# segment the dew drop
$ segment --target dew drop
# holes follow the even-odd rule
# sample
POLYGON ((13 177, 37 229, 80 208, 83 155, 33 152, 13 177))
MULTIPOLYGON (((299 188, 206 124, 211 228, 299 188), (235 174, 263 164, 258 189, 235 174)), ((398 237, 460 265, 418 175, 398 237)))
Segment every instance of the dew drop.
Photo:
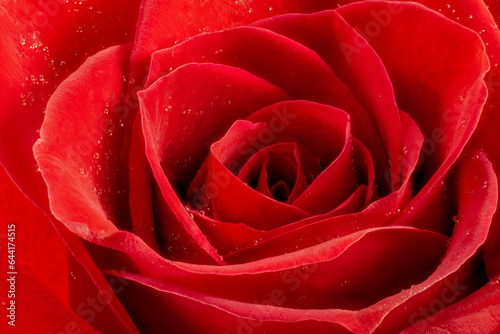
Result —
POLYGON ((453 218, 454 223, 458 223, 459 221, 459 215, 455 215, 453 218))

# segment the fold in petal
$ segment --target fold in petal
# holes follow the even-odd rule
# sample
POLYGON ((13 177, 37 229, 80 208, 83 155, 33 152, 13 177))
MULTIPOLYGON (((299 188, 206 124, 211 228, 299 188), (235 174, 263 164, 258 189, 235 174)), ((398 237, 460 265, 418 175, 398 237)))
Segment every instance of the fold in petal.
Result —
POLYGON ((251 188, 230 171, 224 164, 229 163, 234 166, 238 164, 236 158, 246 156, 242 153, 250 154, 256 150, 255 146, 251 146, 251 139, 259 139, 265 133, 266 139, 279 140, 281 133, 273 132, 263 123, 253 124, 247 121, 237 121, 220 141, 213 144, 211 148, 211 154, 208 160, 208 177, 199 191, 205 193, 212 205, 214 217, 220 221, 236 223, 243 223, 253 228, 267 230, 299 220, 311 215, 295 207, 266 196, 251 188))
MULTIPOLYGON (((185 277, 182 283, 189 287, 193 296, 208 294, 214 297, 222 298, 221 302, 226 303, 230 300, 248 303, 257 302, 261 304, 296 309, 308 309, 309 314, 314 315, 317 309, 337 308, 350 309, 361 309, 382 298, 397 292, 426 277, 439 263, 440 254, 444 253, 446 246, 446 238, 435 233, 405 228, 367 230, 315 246, 313 254, 307 250, 300 251, 296 256, 284 256, 275 268, 265 265, 268 269, 264 271, 251 270, 264 264, 260 260, 249 271, 236 272, 237 268, 232 268, 231 273, 207 274, 203 279, 203 286, 195 281, 189 283, 191 278, 185 277), (273 291, 282 290, 283 300, 278 303, 266 300, 273 291), (415 252, 420 242, 425 242, 428 246, 425 251, 415 252), (365 282, 365 274, 374 278, 370 283, 365 282)), ((156 281, 145 277, 138 277, 141 282, 156 281)), ((162 285, 161 281, 156 280, 157 288, 162 285)), ((301 318, 309 317, 306 312, 301 318)))
POLYGON ((377 162, 376 166, 380 174, 388 171, 388 162, 379 138, 370 118, 362 108, 346 85, 342 83, 325 61, 313 50, 295 41, 271 31, 253 27, 243 27, 210 34, 203 34, 170 48, 157 51, 153 54, 151 68, 148 80, 148 85, 186 63, 215 63, 240 68, 266 80, 283 89, 295 99, 301 99, 330 105, 348 112, 356 124, 354 131, 356 136, 370 149, 377 162), (241 39, 248 43, 240 43, 241 39))
MULTIPOLYGON (((141 114, 146 118, 143 123, 144 130, 154 129, 152 136, 153 142, 165 172, 171 183, 184 193, 208 153, 209 145, 226 132, 235 120, 245 118, 254 111, 280 100, 286 99, 287 95, 279 88, 242 70, 221 65, 209 64, 189 64, 175 71, 158 81, 148 89, 140 93, 141 103, 141 114)), ((149 140, 146 134, 146 143, 149 140)))
POLYGON ((142 124, 146 147, 146 155, 166 205, 165 210, 169 210, 169 222, 177 222, 181 230, 187 232, 186 244, 191 245, 191 237, 199 246, 198 251, 193 252, 193 258, 205 258, 196 254, 207 253, 217 263, 221 263, 219 256, 203 235, 186 210, 180 200, 208 152, 208 145, 229 127, 235 119, 244 118, 254 110, 259 109, 263 106, 286 98, 286 94, 276 87, 241 70, 224 66, 208 64, 200 65, 193 64, 182 67, 168 75, 140 94, 142 124), (196 88, 196 84, 201 85, 205 89, 196 88), (209 86, 213 90, 206 90, 209 86))
MULTIPOLYGON (((391 83, 383 64, 376 53, 357 32, 352 29, 335 11, 327 11, 310 15, 299 15, 295 14, 275 17, 255 23, 254 25, 268 29, 292 39, 315 51, 330 67, 337 76, 343 80, 366 111, 376 128, 381 140, 392 169, 396 171, 401 169, 400 155, 402 148, 402 129, 391 83), (352 52, 353 44, 357 47, 356 52, 352 52)), ((352 114, 353 132, 356 137, 359 130, 355 121, 361 122, 352 114)), ((400 183, 399 178, 393 181, 398 188, 400 183)))
MULTIPOLYGON (((401 332, 401 334, 417 334, 425 332, 431 334, 452 333, 473 333, 479 331, 485 334, 491 334, 498 333, 500 329, 500 305, 497 303, 500 298, 500 292, 499 279, 497 278, 492 280, 485 286, 462 301, 456 304, 449 306, 445 309, 430 317, 401 332)), ((448 294, 446 298, 452 296, 448 294)))
POLYGON ((116 219, 118 204, 116 200, 116 175, 118 155, 121 144, 121 115, 109 107, 120 100, 124 89, 123 76, 127 73, 130 48, 125 46, 108 49, 91 58, 76 72, 61 85, 48 103, 46 117, 40 133, 40 139, 33 149, 42 174, 49 190, 50 203, 53 214, 72 231, 88 240, 96 240, 127 226, 121 226, 122 221, 116 219))
POLYGON ((17 261, 23 263, 26 269, 31 269, 30 275, 32 276, 48 289, 65 304, 69 306, 68 283, 68 258, 66 246, 53 227, 49 218, 28 199, 16 186, 0 164, 0 217, 1 241, 4 245, 2 249, 6 252, 13 247, 7 247, 10 240, 16 240, 10 243, 19 246, 15 251, 15 257, 17 261), (15 239, 7 240, 9 232, 15 232, 15 239), (52 263, 58 263, 57 270, 53 268, 52 263))
POLYGON ((90 0, 83 2, 45 1, 32 1, 22 0, 14 2, 3 2, 0 6, 0 33, 3 37, 0 42, 2 70, 0 74, 1 81, 7 85, 0 93, 3 106, 0 116, 0 161, 15 181, 32 200, 48 211, 49 203, 46 195, 47 189, 37 169, 37 162, 33 159, 32 148, 39 136, 38 132, 42 124, 47 102, 56 88, 69 74, 74 72, 89 56, 109 46, 131 42, 133 39, 140 1, 134 0, 123 6, 119 0, 90 0))
MULTIPOLYGON (((0 227, 7 232, 8 225, 15 225, 16 235, 15 243, 16 247, 16 304, 17 312, 16 327, 7 326, 7 321, 0 323, 0 328, 6 327, 24 332, 39 332, 80 331, 84 333, 95 333, 104 331, 110 328, 119 333, 136 333, 135 327, 114 294, 115 289, 106 282, 84 249, 79 248, 82 242, 58 222, 50 219, 21 193, 0 167, 0 202, 5 210, 0 210, 0 227), (72 250, 78 250, 78 261, 66 247, 66 242, 72 245, 72 250), (58 226, 59 230, 54 229, 53 222, 58 226), (86 264, 84 268, 80 261, 86 264)), ((7 281, 3 279, 1 284, 4 288, 7 281)))
POLYGON ((489 69, 489 64, 482 41, 476 33, 416 3, 357 2, 335 10, 353 27, 364 32, 368 42, 383 62, 393 86, 398 106, 415 120, 428 142, 426 149, 425 165, 426 169, 422 182, 428 181, 431 177, 436 178, 441 172, 436 172, 443 164, 455 161, 477 126, 487 95, 483 77, 489 69), (379 27, 376 35, 372 26, 379 27), (453 61, 443 61, 443 59, 453 59, 453 61), (456 71, 461 67, 464 71, 456 71))
MULTIPOLYGON (((18 318, 14 321, 15 327, 6 323, 11 320, 7 317, 0 325, 0 329, 4 333, 54 333, 76 331, 87 334, 96 334, 100 333, 79 316, 56 294, 39 280, 36 274, 33 273, 28 266, 19 263, 15 283, 18 291, 14 300, 18 318)), ((7 292, 8 290, 7 284, 2 281, 1 286, 7 292)))
POLYGON ((228 0, 218 1, 211 0, 200 4, 185 0, 177 1, 149 0, 142 3, 137 29, 137 36, 135 42, 134 59, 139 64, 153 52, 173 45, 203 32, 210 32, 229 28, 250 23, 263 18, 291 12, 314 12, 333 7, 330 2, 323 0, 312 3, 306 0, 273 0, 264 2, 257 0, 233 2, 228 0))
MULTIPOLYGON (((274 323, 293 318, 295 322, 316 320, 339 324, 354 332, 371 331, 379 327, 381 331, 396 331, 407 327, 410 316, 423 305, 427 305, 443 293, 447 294, 450 290, 450 284, 459 290, 459 294, 452 302, 457 302, 484 284, 485 275, 478 275, 476 264, 479 249, 486 239, 497 202, 498 192, 496 180, 490 164, 482 154, 478 153, 479 158, 467 160, 461 170, 461 181, 457 199, 460 215, 455 230, 454 236, 441 263, 431 275, 420 283, 384 299, 370 307, 354 312, 342 310, 296 310, 213 299, 209 303, 214 303, 233 314, 250 319, 274 323), (485 180, 489 186, 483 188, 485 180)), ((136 279, 159 289, 171 290, 168 286, 189 287, 189 298, 200 300, 207 303, 202 294, 194 292, 195 282, 200 282, 199 287, 211 294, 221 288, 222 293, 227 293, 228 284, 221 285, 221 279, 233 280, 242 279, 247 275, 257 275, 304 266, 323 263, 321 256, 333 256, 327 247, 343 240, 347 241, 350 237, 319 243, 317 250, 322 249, 326 252, 314 252, 316 258, 311 258, 311 248, 280 256, 239 265, 216 267, 199 266, 182 263, 174 263, 156 256, 150 257, 156 264, 152 266, 143 262, 143 243, 132 242, 131 238, 122 233, 120 245, 126 245, 130 255, 134 258, 142 275, 148 276, 136 279), (213 277, 214 283, 209 285, 209 277, 213 277)), ((426 235, 439 235, 432 232, 412 229, 409 230, 426 235)), ((245 289, 249 288, 254 281, 245 282, 245 289)), ((369 230, 365 231, 350 236, 361 235, 369 230)), ((381 231, 392 231, 384 227, 381 231)), ((399 238, 391 238, 391 243, 399 238)), ((240 288, 237 293, 245 293, 240 288)))

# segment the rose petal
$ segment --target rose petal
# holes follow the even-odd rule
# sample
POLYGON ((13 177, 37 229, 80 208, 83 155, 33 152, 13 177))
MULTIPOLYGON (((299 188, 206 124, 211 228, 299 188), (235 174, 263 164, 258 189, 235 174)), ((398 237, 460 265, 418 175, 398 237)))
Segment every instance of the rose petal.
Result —
POLYGON ((68 286, 68 278, 67 251, 66 247, 54 229, 49 218, 19 191, 0 164, 0 226, 2 234, 1 240, 4 245, 3 249, 7 252, 9 243, 18 246, 15 253, 14 259, 18 261, 31 266, 33 276, 45 286, 65 304, 69 305, 68 286), (13 239, 7 240, 9 227, 14 230, 15 235, 13 239), (58 263, 57 270, 53 268, 52 263, 58 263))
MULTIPOLYGON (((239 248, 239 258, 248 261, 293 251, 316 244, 318 235, 323 235, 326 239, 346 235, 362 229, 389 225, 394 221, 395 215, 401 212, 400 208, 405 206, 409 201, 412 188, 411 176, 418 162, 420 149, 423 141, 423 137, 413 120, 405 113, 401 113, 403 128, 405 150, 402 157, 404 173, 403 186, 397 191, 374 202, 368 207, 357 214, 349 214, 358 211, 351 211, 343 212, 340 206, 339 211, 335 210, 327 214, 315 216, 262 233, 250 233, 241 226, 241 237, 233 239, 242 243, 229 248, 234 251, 239 248), (246 242, 242 240, 245 236, 249 236, 246 242), (257 245, 253 245, 255 240, 259 240, 257 245)), ((211 228, 208 223, 203 223, 205 230, 210 229, 213 240, 218 228, 236 233, 238 227, 232 228, 216 224, 211 228)), ((436 220, 422 219, 422 223, 431 223, 437 225, 436 220)), ((416 222, 413 218, 419 215, 413 215, 407 218, 409 222, 416 222)), ((442 208, 440 200, 436 207, 442 208)), ((222 241, 224 245, 233 241, 222 241)), ((410 226, 406 222, 401 224, 410 226)), ((221 232, 223 237, 225 232, 221 232)), ((424 209, 423 214, 427 213, 424 209)))
MULTIPOLYGON (((390 295, 413 282, 417 282, 437 266, 440 256, 446 249, 446 238, 436 233, 404 228, 366 230, 342 238, 323 243, 310 250, 305 250, 270 261, 259 261, 250 265, 244 270, 238 266, 229 266, 227 274, 207 274, 203 279, 203 287, 194 282, 188 283, 191 278, 183 277, 183 284, 189 284, 193 296, 206 293, 212 296, 250 303, 255 302, 288 308, 314 309, 335 308, 360 309, 378 300, 384 295, 390 295), (280 290, 286 297, 278 303, 266 300, 273 289, 280 290), (424 252, 416 252, 419 242, 425 242, 428 247, 424 252), (364 279, 367 275, 375 278, 368 283, 364 279), (343 272, 337 269, 344 268, 343 272), (217 281, 217 286, 212 285, 217 281)), ((145 277, 125 274, 125 276, 160 288, 162 284, 161 280, 156 280, 145 277)))
POLYGON ((109 106, 120 98, 124 88, 123 75, 127 72, 130 47, 114 47, 106 50, 89 59, 78 71, 74 73, 60 86, 48 103, 46 118, 40 132, 41 138, 33 148, 36 159, 49 190, 50 203, 53 214, 73 232, 89 240, 96 240, 117 231, 117 227, 122 227, 116 217, 117 208, 116 197, 116 181, 117 157, 121 143, 119 122, 120 118, 119 113, 110 112, 109 106))
MULTIPOLYGON (((89 260, 85 250, 78 248, 81 243, 73 234, 68 238, 67 232, 60 223, 56 222, 66 238, 62 239, 54 228, 50 219, 37 208, 19 191, 0 167, 0 201, 1 205, 0 218, 1 226, 7 233, 7 225, 16 224, 16 234, 14 243, 16 247, 16 306, 18 314, 15 328, 24 332, 57 331, 73 331, 80 330, 86 333, 96 333, 110 327, 121 333, 135 333, 136 331, 127 314, 116 298, 112 299, 113 293, 93 263, 86 262, 88 272, 68 251, 63 241, 71 240, 72 249, 78 249, 79 261, 89 260), (91 307, 92 297, 96 297, 101 303, 91 307), (102 299, 103 294, 110 298, 109 303, 102 299), (94 306, 98 307, 99 312, 95 312, 94 306), (96 275, 91 278, 89 273, 96 275), (30 313, 29 317, 23 316, 30 313), (92 327, 85 320, 89 321, 92 327)), ((7 322, 3 322, 0 326, 6 326, 7 322)), ((6 281, 2 280, 3 287, 6 281)))
POLYGON ((12 3, 1 3, 0 8, 1 15, 0 34, 5 37, 0 41, 2 70, 0 76, 2 82, 9 82, 0 93, 3 106, 0 116, 0 160, 24 192, 38 204, 48 211, 47 189, 41 177, 37 172, 37 162, 33 159, 32 146, 39 137, 38 132, 41 126, 47 101, 61 81, 80 66, 88 56, 109 46, 132 41, 140 0, 131 1, 127 6, 122 6, 120 1, 89 0, 84 2, 43 1, 36 2, 23 0, 12 3))
POLYGON ((221 221, 246 224, 253 228, 267 230, 310 216, 309 214, 297 208, 265 196, 245 184, 235 175, 226 168, 225 164, 235 161, 234 156, 243 157, 246 150, 256 151, 249 144, 252 137, 258 139, 265 129, 269 130, 269 138, 274 138, 283 134, 273 132, 262 123, 253 124, 247 121, 237 121, 222 139, 211 146, 211 154, 208 160, 208 177, 204 184, 208 191, 215 218, 221 221))
POLYGON ((489 67, 483 44, 477 34, 445 18, 421 5, 413 3, 402 3, 390 4, 383 2, 363 2, 342 7, 336 11, 353 27, 364 32, 371 46, 382 60, 393 85, 399 108, 405 111, 416 121, 425 137, 429 139, 430 151, 425 160, 426 172, 421 183, 443 174, 435 171, 446 161, 446 166, 457 158, 475 129, 486 98, 486 89, 482 78, 489 67), (453 59, 453 62, 443 62, 442 59, 453 59), (456 68, 468 69, 456 72, 456 68), (373 27, 378 26, 376 35, 373 27), (413 29, 418 25, 422 29, 413 29))
MULTIPOLYGON (((200 228, 217 250, 220 255, 225 256, 244 249, 255 247, 264 241, 274 236, 286 233, 287 226, 283 226, 283 229, 280 228, 268 231, 256 230, 244 224, 225 223, 210 218, 194 210, 191 212, 194 216, 196 222, 200 228)), ((352 195, 349 199, 332 212, 327 216, 338 216, 354 212, 359 211, 364 207, 367 191, 365 185, 361 185, 352 195)), ((284 252, 287 248, 282 248, 277 244, 273 244, 273 247, 280 252, 284 252)), ((292 252, 297 250, 291 243, 287 243, 292 252)), ((345 223, 353 222, 351 219, 345 223)), ((299 232, 302 237, 304 232, 299 232)), ((300 243, 303 241, 299 238, 300 243)), ((324 239, 329 239, 329 236, 324 239)))
MULTIPOLYGON (((403 146, 402 141, 401 125, 391 83, 383 65, 379 57, 369 45, 333 10, 310 15, 292 15, 282 16, 261 21, 254 25, 266 28, 288 37, 304 45, 313 50, 331 67, 335 74, 341 78, 364 108, 375 125, 391 164, 391 169, 400 170, 399 156, 403 146), (353 45, 357 46, 356 52, 351 52, 347 48, 353 45)), ((353 129, 357 130, 357 124, 353 122, 353 129)), ((399 185, 399 181, 395 179, 394 184, 399 185)), ((353 114, 352 121, 356 120, 353 114)), ((356 132, 352 132, 357 136, 356 132)))
POLYGON ((344 104, 346 99, 352 104, 357 104, 347 87, 335 75, 326 63, 313 51, 294 41, 265 29, 254 27, 242 27, 215 33, 198 35, 178 45, 169 48, 158 50, 152 54, 151 67, 146 88, 163 76, 183 65, 191 63, 212 63, 225 65, 242 69, 256 76, 266 80, 283 89, 296 98, 325 103, 331 103, 344 104), (248 43, 240 43, 241 39, 248 43))
POLYGON ((319 173, 319 167, 317 162, 309 151, 304 149, 300 150, 298 146, 299 143, 292 142, 272 145, 260 150, 247 161, 238 174, 239 179, 248 184, 255 182, 256 184, 255 189, 269 197, 273 197, 270 188, 280 180, 286 180, 285 184, 289 192, 285 202, 290 203, 300 195, 307 187, 312 178, 319 173))
POLYGON ((145 136, 147 156, 160 189, 166 202, 165 209, 171 210, 169 217, 179 224, 215 261, 220 262, 219 257, 195 225, 181 203, 178 196, 182 196, 208 152, 208 143, 213 142, 213 138, 224 132, 234 120, 248 115, 251 111, 278 100, 284 99, 286 95, 279 89, 266 82, 238 69, 213 64, 196 65, 192 64, 182 67, 159 81, 140 95, 143 132, 145 136), (196 88, 194 84, 202 85, 204 89, 196 88), (157 90, 164 92, 158 96, 157 90), (246 97, 241 99, 243 92, 246 97), (210 92, 207 87, 213 88, 210 92), (177 194, 172 187, 176 188, 177 194))
MULTIPOLYGON (((459 202, 461 215, 446 256, 435 272, 424 282, 378 303, 372 307, 356 312, 350 312, 339 310, 308 310, 308 312, 267 306, 259 306, 215 299, 203 299, 205 303, 216 305, 242 317, 260 321, 282 322, 292 318, 294 322, 313 320, 339 324, 355 332, 373 331, 384 318, 388 321, 383 324, 384 331, 394 331, 402 326, 407 327, 409 316, 419 308, 425 301, 430 302, 444 291, 450 291, 443 279, 449 276, 448 284, 456 283, 456 288, 461 288, 463 276, 472 278, 470 270, 474 269, 467 265, 487 237, 491 219, 496 208, 498 192, 496 178, 491 168, 491 164, 486 160, 483 154, 479 154, 480 159, 468 161, 462 172, 459 202), (485 179, 491 185, 483 189, 485 179), (474 189, 475 193, 471 194, 467 189, 474 189)), ((236 266, 216 267, 195 266, 182 263, 172 263, 159 257, 149 257, 150 261, 158 261, 156 266, 152 267, 144 261, 143 252, 137 252, 144 244, 131 242, 130 236, 122 239, 121 245, 126 245, 144 275, 149 276, 148 280, 159 276, 165 285, 166 281, 180 276, 180 282, 187 284, 186 276, 179 274, 188 272, 192 275, 202 275, 203 285, 206 289, 207 275, 213 275, 219 288, 221 275, 243 275, 250 273, 266 272, 268 268, 279 270, 286 267, 289 260, 296 265, 306 265, 298 261, 297 254, 303 254, 311 263, 316 263, 318 259, 311 259, 311 250, 305 250, 282 257, 273 258, 236 266)), ((469 282, 465 290, 469 291, 476 288, 477 282, 469 282)), ((190 294, 190 298, 202 299, 201 295, 190 294)), ((194 285, 189 283, 191 293, 194 285)), ((323 243, 316 247, 325 247, 323 243)))
POLYGON ((446 305, 464 297, 475 290, 483 278, 471 264, 474 255, 478 255, 478 249, 486 240, 498 202, 498 194, 497 179, 488 160, 483 153, 477 152, 477 157, 466 159, 460 167, 458 188, 456 201, 459 213, 452 238, 446 254, 437 270, 424 282, 385 300, 381 301, 378 306, 391 312, 387 317, 385 322, 381 324, 382 328, 392 328, 397 325, 401 330, 423 317, 417 310, 426 304, 428 311, 433 300, 437 300, 446 305), (451 290, 455 295, 451 301, 442 296, 451 290), (488 186, 484 188, 484 181, 488 186), (428 292, 422 295, 423 290, 428 292))
POLYGON ((200 35, 173 47, 155 52, 152 57, 152 65, 148 82, 152 83, 160 77, 187 63, 202 63, 206 62, 222 64, 243 69, 282 88, 295 98, 327 104, 349 112, 356 123, 356 135, 368 146, 378 162, 377 166, 380 170, 380 175, 386 171, 387 159, 377 134, 369 117, 355 99, 350 91, 335 75, 329 67, 315 52, 296 42, 267 30, 260 29, 253 27, 243 27, 216 33, 200 35), (245 39, 248 43, 238 43, 245 39))
POLYGON ((154 177, 152 172, 144 150, 145 144, 142 129, 141 118, 138 117, 133 126, 133 139, 129 154, 129 169, 130 211, 133 228, 133 232, 151 247, 156 250, 158 249, 158 242, 156 238, 155 223, 155 219, 153 214, 152 197, 152 190, 154 182, 154 177))
POLYGON ((447 307, 440 312, 424 320, 401 332, 401 334, 408 334, 427 333, 431 334, 452 333, 471 333, 478 332, 488 334, 492 334, 497 333, 500 329, 500 305, 497 303, 500 298, 500 288, 498 279, 493 279, 489 284, 479 290, 458 303, 447 307))
MULTIPOLYGON (((4 333, 14 332, 33 333, 37 332, 54 333, 76 331, 83 333, 95 334, 100 333, 74 312, 67 304, 67 302, 62 299, 38 279, 37 275, 32 272, 30 267, 23 264, 18 264, 18 271, 15 282, 17 289, 22 292, 16 294, 16 298, 11 300, 15 301, 15 305, 17 313, 17 319, 14 321, 15 327, 7 324, 10 319, 5 319, 0 325, 0 329, 4 333)), ((7 284, 2 281, 1 286, 5 291, 8 291, 7 284)))
POLYGON ((222 135, 235 120, 242 118, 266 105, 286 98, 286 94, 280 89, 267 82, 239 69, 213 64, 190 64, 179 69, 158 81, 155 85, 140 93, 141 101, 144 105, 140 110, 147 121, 142 123, 146 133, 153 125, 158 128, 152 133, 161 163, 172 184, 186 191, 189 183, 192 179, 208 153, 208 146, 222 135))
POLYGON ((248 116, 247 120, 253 123, 264 122, 268 123, 270 128, 273 132, 278 134, 284 132, 288 133, 299 139, 313 155, 319 158, 320 164, 325 169, 343 150, 347 140, 346 135, 350 121, 349 116, 342 110, 329 106, 307 101, 285 101, 272 104, 261 109, 248 116))
POLYGON ((239 25, 243 25, 267 17, 290 12, 314 12, 330 8, 332 4, 324 0, 313 3, 303 0, 299 1, 293 0, 273 0, 264 2, 257 0, 239 2, 227 1, 208 1, 201 3, 196 3, 185 0, 173 2, 167 2, 160 0, 148 0, 142 3, 135 43, 134 57, 139 62, 143 61, 153 52, 173 45, 177 42, 185 40, 203 31, 210 32, 229 28, 239 25))

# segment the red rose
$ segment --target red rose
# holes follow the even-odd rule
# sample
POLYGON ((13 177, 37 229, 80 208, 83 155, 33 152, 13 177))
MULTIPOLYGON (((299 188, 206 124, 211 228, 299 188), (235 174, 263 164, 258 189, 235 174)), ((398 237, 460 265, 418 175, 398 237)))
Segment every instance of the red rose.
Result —
POLYGON ((92 1, 70 3, 51 0, 2 5, 2 96, 0 161, 22 194, 2 170, 2 256, 6 261, 3 283, 4 328, 29 333, 307 333, 499 333, 500 268, 497 173, 500 169, 497 61, 500 56, 500 36, 489 10, 482 2, 365 2, 289 1, 171 2, 156 0, 129 3, 92 1))

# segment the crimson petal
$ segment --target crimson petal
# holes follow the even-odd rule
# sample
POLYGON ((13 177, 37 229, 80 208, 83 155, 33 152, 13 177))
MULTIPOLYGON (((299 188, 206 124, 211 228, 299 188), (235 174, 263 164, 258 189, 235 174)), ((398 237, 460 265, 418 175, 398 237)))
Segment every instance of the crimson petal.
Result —
POLYGON ((109 111, 109 106, 120 100, 124 89, 123 75, 127 73, 130 47, 125 46, 107 49, 91 58, 76 72, 60 85, 48 103, 46 117, 40 133, 41 138, 33 148, 36 159, 49 190, 49 196, 52 213, 72 231, 88 240, 97 240, 127 226, 120 226, 116 216, 118 208, 116 200, 116 181, 117 157, 121 144, 121 114, 109 111))
MULTIPOLYGON (((402 141, 401 123, 391 83, 383 64, 378 56, 366 41, 355 31, 333 10, 310 15, 289 15, 272 18, 255 23, 256 26, 263 27, 288 37, 302 44, 315 51, 347 85, 367 112, 375 125, 381 139, 392 169, 396 171, 401 168, 400 155, 403 146, 402 141), (346 48, 353 45, 360 47, 354 52, 349 52, 346 48)), ((400 181, 396 179, 393 184, 399 187, 400 181)), ((353 129, 357 130, 357 125, 353 123, 353 129)), ((352 117, 353 121, 356 121, 356 117, 352 117)), ((352 132, 357 136, 356 132, 352 132)))
POLYGON ((120 1, 89 0, 84 2, 44 1, 31 1, 21 0, 14 3, 1 3, 0 8, 1 15, 0 32, 4 38, 0 41, 2 70, 0 74, 1 81, 9 84, 0 92, 3 107, 0 116, 0 160, 8 172, 28 196, 49 212, 49 203, 46 195, 47 189, 40 174, 36 172, 37 164, 33 157, 32 146, 39 137, 38 133, 43 121, 45 108, 49 98, 59 84, 91 55, 107 47, 133 41, 135 26, 140 0, 133 0, 126 6, 122 6, 120 1))

